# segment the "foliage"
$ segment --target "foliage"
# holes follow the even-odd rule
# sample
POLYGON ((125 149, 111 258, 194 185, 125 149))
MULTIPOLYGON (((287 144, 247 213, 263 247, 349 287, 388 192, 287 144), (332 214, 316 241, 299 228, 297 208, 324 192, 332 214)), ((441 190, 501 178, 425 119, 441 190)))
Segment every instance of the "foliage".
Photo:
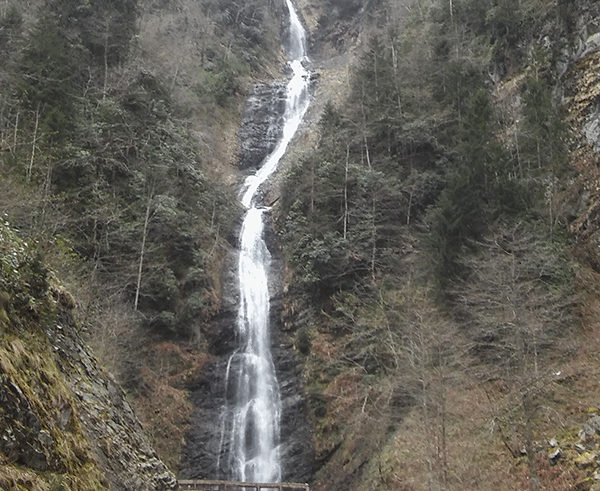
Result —
POLYGON ((49 324, 57 314, 49 295, 49 287, 48 272, 43 265, 35 244, 30 244, 19 239, 7 223, 0 223, 0 265, 1 269, 0 282, 0 320, 3 332, 19 329, 26 329, 33 323, 49 324))
MULTIPOLYGON (((363 35, 351 74, 347 98, 335 105, 326 103, 318 126, 318 145, 296 158, 283 180, 277 225, 290 270, 289 311, 302 313, 287 322, 296 329, 296 349, 302 354, 319 457, 327 461, 316 480, 327 489, 461 489, 499 456, 507 442, 488 429, 487 402, 466 401, 460 411, 470 415, 473 407, 481 408, 480 427, 471 433, 457 423, 457 400, 470 391, 485 395, 485 379, 501 380, 507 387, 502 416, 521 448, 527 447, 530 482, 535 482, 537 426, 550 377, 547 367, 565 355, 566 339, 575 327, 573 266, 564 232, 568 218, 559 205, 567 163, 565 119, 560 107, 557 71, 562 41, 541 42, 540 32, 563 40, 564 2, 513 1, 436 0, 413 2, 384 2, 363 35), (384 453, 366 458, 360 449, 371 443, 370 417, 388 429, 385 438, 393 456, 387 464, 384 453), (471 462, 461 462, 466 445, 485 434, 471 462), (402 440, 408 426, 415 430, 408 441, 402 440)), ((338 13, 333 8, 331 17, 318 22, 332 34, 338 13)))
POLYGON ((544 352, 558 337, 566 335, 570 321, 574 280, 572 262, 566 254, 564 237, 550 235, 549 230, 543 223, 523 220, 510 225, 505 221, 499 222, 485 238, 478 253, 462 260, 469 262, 470 273, 461 286, 457 306, 475 338, 473 349, 486 361, 494 362, 490 370, 520 370, 523 363, 534 364, 534 358, 543 356, 544 352), (498 302, 494 298, 504 300, 498 302))
POLYGON ((11 50, 19 35, 22 28, 23 21, 23 17, 16 5, 10 5, 6 11, 5 11, 0 19, 0 59, 5 60, 7 55, 11 50))
POLYGON ((240 95, 243 91, 241 82, 241 78, 249 73, 249 67, 245 64, 236 60, 233 56, 229 58, 221 61, 217 70, 211 71, 200 69, 199 82, 196 89, 200 97, 211 99, 220 106, 227 106, 235 96, 240 95))
MULTIPOLYGON (((156 383, 164 374, 163 363, 145 349, 150 340, 172 339, 203 351, 209 323, 221 309, 221 275, 235 219, 239 216, 230 165, 235 149, 234 140, 245 96, 252 82, 281 64, 280 32, 281 2, 254 0, 243 2, 221 0, 172 2, 124 0, 35 0, 27 3, 9 0, 0 8, 0 200, 2 212, 29 244, 39 244, 40 258, 27 249, 16 264, 16 274, 0 276, 0 322, 4 336, 7 322, 15 329, 26 329, 33 320, 50 323, 57 315, 43 282, 50 278, 42 264, 50 263, 78 299, 75 314, 85 327, 85 336, 103 362, 137 398, 157 387, 155 406, 166 407, 161 400, 176 392, 182 416, 175 424, 183 436, 188 410, 184 388, 200 368, 191 368, 173 390, 173 379, 156 383), (33 290, 18 291, 27 282, 33 290), (157 373, 156 381, 146 374, 157 373)), ((180 440, 164 443, 173 433, 162 429, 153 433, 162 458, 177 465, 180 440)), ((166 416, 151 409, 142 414, 149 425, 166 416)), ((23 479, 24 487, 32 482, 46 489, 50 483, 23 479)), ((65 474, 65 487, 75 487, 71 473, 65 474)), ((0 487, 7 485, 4 461, 0 487)))
MULTIPOLYGON (((377 445, 388 442, 400 419, 410 413, 419 440, 402 446, 429 464, 430 489, 477 482, 486 464, 449 478, 446 457, 453 457, 445 426, 454 417, 449 401, 459 402, 460 385, 491 374, 524 388, 531 379, 521 377, 517 367, 533 367, 571 324, 573 276, 564 241, 557 240, 565 220, 553 208, 567 160, 563 116, 554 97, 561 43, 539 46, 556 18, 569 30, 575 25, 570 2, 531 0, 442 0, 403 2, 326 0, 329 16, 319 19, 320 28, 372 22, 351 75, 348 98, 338 105, 327 104, 319 125, 320 142, 294 162, 282 180, 277 226, 292 277, 289 292, 311 315, 294 317, 295 347, 303 356, 320 459, 340 458, 339 489, 357 489, 353 481, 369 464, 376 489, 403 489, 413 469, 400 467, 406 474, 371 459, 377 445), (500 111, 502 83, 520 71, 525 76, 512 78, 522 99, 509 116, 500 111), (500 360, 494 372, 480 368, 494 360, 500 360), (432 298, 445 300, 445 317, 432 298), (365 443, 364 434, 378 435, 365 443)), ((126 358, 128 389, 144 389, 144 378, 132 358, 145 331, 202 342, 206 323, 220 311, 220 270, 236 210, 231 189, 215 181, 234 153, 230 128, 235 126, 250 81, 269 72, 279 56, 279 20, 283 3, 270 0, 181 2, 118 0, 83 1, 49 0, 34 15, 15 2, 0 21, 0 113, 3 208, 24 236, 36 236, 51 262, 70 257, 79 283, 86 320, 109 356, 126 358)), ((47 300, 48 276, 34 250, 23 247, 17 258, 0 250, 4 276, 0 280, 0 322, 56 315, 47 300), (13 290, 26 283, 32 288, 27 294, 13 290)), ((347 35, 331 31, 339 44, 347 35)), ((480 434, 494 435, 481 424, 480 434)))
POLYGON ((328 0, 327 2, 328 8, 336 13, 341 18, 348 18, 356 15, 359 9, 363 7, 365 2, 361 0, 344 1, 334 0, 328 0))
POLYGON ((546 79, 531 76, 526 79, 523 89, 524 139, 525 158, 528 160, 527 165, 539 169, 549 168, 553 173, 560 175, 565 168, 566 156, 566 132, 560 107, 553 101, 551 87, 546 79))
MULTIPOLYGON (((17 186, 20 180, 39 192, 38 209, 32 200, 27 213, 20 213, 17 201, 5 209, 24 234, 37 234, 44 243, 53 243, 52 235, 60 234, 83 262, 88 264, 92 283, 101 282, 108 298, 117 295, 122 302, 136 302, 146 325, 168 335, 191 336, 218 309, 217 272, 224 239, 236 213, 228 190, 205 176, 207 162, 186 121, 178 119, 179 104, 172 99, 173 90, 158 76, 128 59, 130 42, 135 34, 138 8, 136 0, 77 2, 50 0, 44 3, 30 32, 19 32, 19 10, 9 9, 2 20, 15 36, 22 34, 24 49, 6 52, 11 61, 10 75, 17 83, 17 93, 3 86, 2 133, 8 156, 4 170, 17 186), (50 227, 51 212, 61 216, 60 222, 50 227), (196 287, 203 292, 198 298, 196 287)), ((248 73, 248 67, 231 56, 213 71, 215 77, 210 96, 222 105, 242 91, 239 79, 248 73)))
POLYGON ((272 0, 265 1, 255 0, 249 0, 242 2, 231 0, 211 0, 201 3, 204 14, 217 28, 216 36, 207 38, 204 48, 211 63, 218 63, 219 59, 227 61, 230 55, 241 62, 250 66, 255 70, 261 69, 272 60, 280 48, 280 41, 278 28, 280 19, 283 13, 281 4, 272 0))
POLYGON ((19 83, 19 98, 25 103, 28 108, 46 113, 51 108, 56 108, 67 114, 72 115, 74 110, 72 103, 75 89, 80 80, 82 60, 80 56, 81 52, 77 47, 73 45, 61 30, 53 17, 49 15, 40 19, 29 37, 29 43, 23 54, 20 63, 21 79, 19 83))

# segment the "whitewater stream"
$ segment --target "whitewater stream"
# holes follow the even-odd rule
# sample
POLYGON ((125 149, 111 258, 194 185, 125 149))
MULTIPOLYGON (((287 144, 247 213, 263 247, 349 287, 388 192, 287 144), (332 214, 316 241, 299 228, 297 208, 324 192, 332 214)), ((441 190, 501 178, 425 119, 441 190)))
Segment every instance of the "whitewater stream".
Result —
POLYGON ((287 86, 286 104, 282 135, 273 151, 264 161, 257 172, 246 179, 242 192, 241 202, 247 210, 241 228, 238 268, 239 290, 239 306, 237 320, 237 337, 238 347, 228 361, 226 379, 227 400, 229 401, 223 415, 220 456, 227 459, 228 478, 235 481, 264 483, 279 482, 282 474, 280 456, 280 416, 281 408, 279 388, 270 348, 269 315, 270 308, 269 273, 270 254, 263 238, 264 218, 269 211, 261 202, 260 188, 277 169, 278 165, 300 124, 309 104, 309 74, 302 64, 307 61, 306 50, 306 33, 290 0, 286 0, 290 15, 289 64, 293 74, 287 86))

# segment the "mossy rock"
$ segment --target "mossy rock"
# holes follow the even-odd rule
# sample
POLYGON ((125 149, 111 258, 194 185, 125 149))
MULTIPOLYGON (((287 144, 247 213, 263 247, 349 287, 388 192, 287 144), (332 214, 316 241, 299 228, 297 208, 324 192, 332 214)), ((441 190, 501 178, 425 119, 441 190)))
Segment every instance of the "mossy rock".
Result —
POLYGON ((598 457, 595 453, 589 452, 585 452, 580 455, 574 459, 576 466, 581 469, 586 469, 597 466, 597 461, 598 457))

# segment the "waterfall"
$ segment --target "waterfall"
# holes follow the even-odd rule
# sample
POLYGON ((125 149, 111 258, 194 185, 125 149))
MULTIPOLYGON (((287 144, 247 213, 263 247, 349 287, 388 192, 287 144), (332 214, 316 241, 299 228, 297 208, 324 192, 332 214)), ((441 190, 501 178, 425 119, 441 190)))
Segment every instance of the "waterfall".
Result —
POLYGON ((222 453, 228 458, 229 479, 245 482, 277 482, 281 480, 281 465, 279 454, 280 394, 270 347, 269 322, 269 285, 268 276, 270 256, 263 237, 263 219, 268 209, 260 204, 259 188, 276 170, 279 162, 296 132, 308 107, 309 99, 308 94, 309 74, 302 64, 307 61, 305 32, 290 0, 286 0, 290 16, 289 64, 293 74, 288 84, 282 136, 272 153, 266 158, 258 171, 247 178, 243 188, 241 202, 247 210, 241 227, 238 275, 240 296, 237 323, 238 348, 229 359, 226 376, 227 405, 223 415, 220 458, 222 453))
POLYGON ((287 87, 287 96, 282 137, 274 150, 266 159, 256 174, 248 177, 245 184, 246 189, 241 202, 246 208, 250 207, 261 184, 265 182, 276 169, 279 162, 285 153, 287 147, 297 130, 308 107, 308 96, 309 74, 302 64, 307 60, 305 49, 305 32, 293 7, 290 0, 286 0, 290 14, 290 33, 291 37, 289 53, 291 58, 290 65, 293 75, 287 87))

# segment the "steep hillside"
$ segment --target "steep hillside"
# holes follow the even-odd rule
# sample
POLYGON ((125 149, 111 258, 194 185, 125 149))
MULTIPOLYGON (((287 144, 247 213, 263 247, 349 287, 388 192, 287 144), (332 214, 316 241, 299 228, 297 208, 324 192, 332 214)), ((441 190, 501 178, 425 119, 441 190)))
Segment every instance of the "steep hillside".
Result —
POLYGON ((197 373, 209 358, 206 352, 209 321, 222 311, 222 271, 239 211, 234 197, 241 177, 235 172, 239 145, 236 137, 245 101, 255 81, 272 79, 282 66, 280 35, 283 6, 281 2, 211 0, 206 2, 133 0, 86 2, 45 1, 27 2, 8 0, 0 5, 0 206, 4 217, 28 243, 36 242, 44 263, 51 267, 77 299, 76 317, 85 338, 106 368, 124 385, 154 444, 173 471, 177 469, 181 444, 191 409, 186 390, 192 374, 197 373))
POLYGON ((157 490, 177 489, 175 477, 157 457, 147 440, 122 390, 111 375, 101 369, 89 348, 81 340, 78 327, 73 319, 74 298, 44 266, 35 245, 25 243, 3 222, 0 226, 0 262, 2 274, 0 284, 0 488, 14 490, 157 490))
MULTIPOLYGON (((600 454, 598 296, 600 290, 598 132, 599 8, 592 0, 297 0, 309 33, 315 82, 309 117, 272 191, 275 263, 282 266, 283 295, 273 311, 283 329, 275 335, 281 369, 298 380, 284 386, 299 406, 308 401, 313 441, 288 447, 317 457, 296 469, 316 490, 523 489, 595 489, 600 454), (291 345, 301 363, 301 374, 288 351, 291 345)), ((231 344, 231 293, 224 290, 239 213, 236 196, 243 172, 237 168, 240 146, 237 135, 246 102, 254 84, 280 78, 285 62, 280 43, 285 4, 278 0, 182 0, 4 1, 0 7, 0 205, 6 225, 0 225, 0 487, 23 489, 172 489, 174 477, 156 458, 131 411, 133 407, 154 447, 172 471, 177 471, 194 403, 201 420, 204 401, 190 400, 190 392, 219 381, 215 361, 231 344), (131 406, 105 368, 115 373, 131 400, 131 406), (103 368, 99 366, 85 344, 91 344, 103 368)), ((199 441, 214 428, 198 427, 199 441)), ((311 434, 304 424, 296 439, 311 434)))
POLYGON ((307 23, 313 30, 314 58, 320 76, 312 118, 319 123, 308 148, 296 151, 282 184, 277 226, 288 266, 284 323, 294 336, 296 351, 304 357, 304 378, 311 409, 319 467, 312 487, 323 490, 346 489, 590 489, 594 484, 598 439, 595 426, 599 395, 594 382, 598 372, 596 225, 596 177, 597 5, 593 2, 483 1, 339 2, 302 2, 307 23))

